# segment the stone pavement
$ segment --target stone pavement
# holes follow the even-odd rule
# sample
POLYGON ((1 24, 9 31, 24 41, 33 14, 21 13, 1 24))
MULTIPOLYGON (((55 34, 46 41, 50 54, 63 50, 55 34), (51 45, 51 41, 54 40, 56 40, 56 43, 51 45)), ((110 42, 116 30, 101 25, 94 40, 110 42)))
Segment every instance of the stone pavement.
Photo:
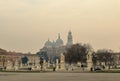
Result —
POLYGON ((0 81, 120 81, 120 74, 118 73, 1 73, 0 71, 0 81))

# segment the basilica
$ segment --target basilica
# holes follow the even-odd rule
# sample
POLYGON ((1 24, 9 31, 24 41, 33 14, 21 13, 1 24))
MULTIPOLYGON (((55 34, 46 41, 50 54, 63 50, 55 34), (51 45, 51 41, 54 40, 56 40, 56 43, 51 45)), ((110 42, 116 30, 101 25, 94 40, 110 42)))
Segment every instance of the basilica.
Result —
POLYGON ((53 41, 53 42, 48 39, 45 43, 43 48, 39 50, 41 51, 39 52, 47 52, 47 54, 50 60, 51 59, 52 59, 56 57, 59 57, 61 53, 62 53, 66 52, 66 48, 71 46, 73 44, 73 40, 72 33, 70 30, 68 33, 67 40, 67 44, 64 44, 63 40, 61 38, 59 33, 58 36, 58 37, 56 41, 53 41))

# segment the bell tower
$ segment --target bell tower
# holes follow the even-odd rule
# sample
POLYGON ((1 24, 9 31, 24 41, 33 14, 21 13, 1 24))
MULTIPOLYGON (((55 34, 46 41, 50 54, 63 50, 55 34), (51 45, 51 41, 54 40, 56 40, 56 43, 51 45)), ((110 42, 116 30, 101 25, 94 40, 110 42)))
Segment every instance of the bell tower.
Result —
POLYGON ((72 33, 70 30, 68 33, 67 45, 69 46, 73 44, 72 33))

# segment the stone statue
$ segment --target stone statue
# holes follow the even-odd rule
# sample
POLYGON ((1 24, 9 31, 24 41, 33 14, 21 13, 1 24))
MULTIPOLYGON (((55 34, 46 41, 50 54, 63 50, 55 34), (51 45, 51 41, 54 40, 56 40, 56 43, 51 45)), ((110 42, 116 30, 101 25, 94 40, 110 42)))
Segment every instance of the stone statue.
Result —
POLYGON ((15 60, 15 67, 14 65, 15 70, 18 70, 19 65, 18 60, 15 60))
POLYGON ((56 70, 60 69, 59 68, 59 63, 57 58, 56 60, 56 70))
POLYGON ((86 60, 87 64, 87 70, 91 70, 93 66, 92 57, 92 52, 88 52, 87 57, 87 62, 86 60))
POLYGON ((60 61, 61 63, 65 62, 65 57, 62 52, 60 56, 60 61))
POLYGON ((64 57, 63 53, 61 53, 60 58, 60 69, 65 69, 65 55, 64 57))
POLYGON ((6 69, 8 70, 12 70, 13 69, 13 65, 11 61, 8 60, 7 62, 7 66, 6 69))

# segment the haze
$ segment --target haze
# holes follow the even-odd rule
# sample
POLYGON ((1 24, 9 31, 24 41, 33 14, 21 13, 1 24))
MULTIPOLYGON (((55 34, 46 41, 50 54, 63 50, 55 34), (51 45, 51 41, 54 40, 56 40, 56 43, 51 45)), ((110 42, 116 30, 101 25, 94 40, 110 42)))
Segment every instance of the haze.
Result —
POLYGON ((57 39, 58 32, 59 33, 61 34, 61 38, 63 39, 65 44, 66 44, 68 31, 71 30, 73 35, 74 43, 81 43, 79 42, 86 43, 90 43, 95 50, 103 48, 106 48, 111 49, 115 51, 120 51, 120 0, 0 0, 0 47, 9 51, 26 52, 30 52, 34 53, 38 51, 39 51, 39 49, 43 47, 44 43, 50 38, 51 42, 52 41, 57 39))

